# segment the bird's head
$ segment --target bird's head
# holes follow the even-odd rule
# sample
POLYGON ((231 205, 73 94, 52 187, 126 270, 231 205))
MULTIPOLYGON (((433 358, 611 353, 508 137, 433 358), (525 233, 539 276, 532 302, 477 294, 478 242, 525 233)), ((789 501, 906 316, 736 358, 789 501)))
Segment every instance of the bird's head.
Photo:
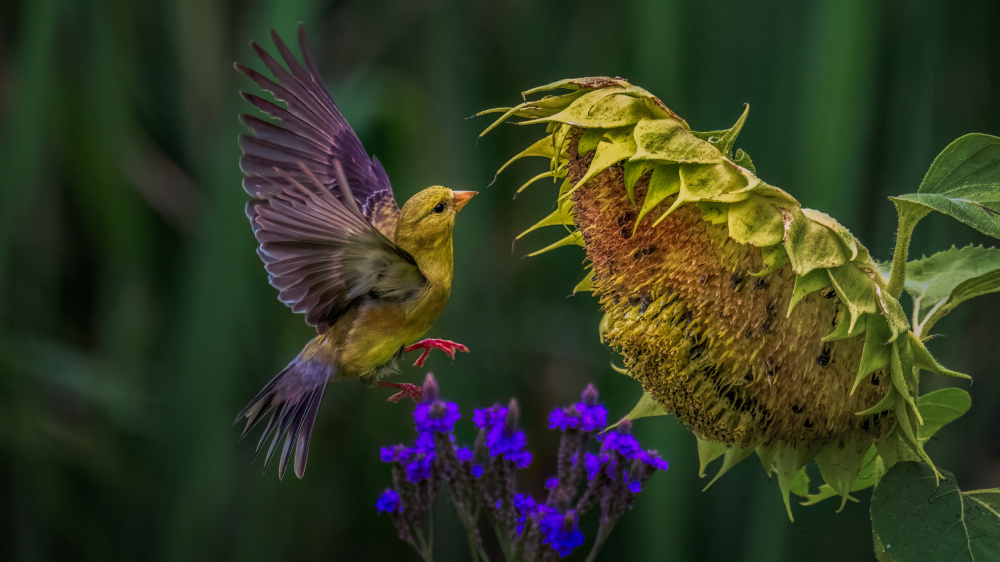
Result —
POLYGON ((396 242, 432 246, 450 241, 456 214, 477 192, 469 191, 457 191, 441 186, 433 186, 420 191, 408 200, 400 211, 396 229, 396 242))

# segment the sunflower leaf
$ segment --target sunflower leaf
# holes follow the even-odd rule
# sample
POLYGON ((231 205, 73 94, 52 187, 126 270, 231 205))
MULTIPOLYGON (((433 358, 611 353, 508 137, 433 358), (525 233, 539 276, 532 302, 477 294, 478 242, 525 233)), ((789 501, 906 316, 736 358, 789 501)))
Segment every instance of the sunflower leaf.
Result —
POLYGON ((918 431, 918 437, 922 440, 926 440, 932 437, 940 428, 964 415, 971 408, 971 398, 968 392, 957 388, 946 388, 920 396, 917 400, 917 406, 925 423, 918 431))
POLYGON ((914 212, 920 207, 932 209, 947 215, 987 235, 1000 238, 1000 137, 975 133, 963 136, 949 144, 934 160, 917 193, 902 195, 892 199, 905 202, 900 208, 901 212, 908 206, 907 212, 914 212))
POLYGON ((1000 560, 1000 489, 994 489, 963 492, 958 488, 954 476, 943 470, 944 478, 938 487, 933 470, 925 464, 911 461, 898 463, 886 473, 875 489, 871 502, 871 515, 873 531, 880 541, 884 550, 894 562, 937 560, 963 561, 984 560, 1000 560))
MULTIPOLYGON (((953 248, 907 263, 904 291, 912 297, 921 335, 926 335, 931 326, 960 304, 972 298, 1000 291, 1000 249, 975 246, 953 248)), ((889 264, 880 264, 880 268, 885 274, 889 264)))

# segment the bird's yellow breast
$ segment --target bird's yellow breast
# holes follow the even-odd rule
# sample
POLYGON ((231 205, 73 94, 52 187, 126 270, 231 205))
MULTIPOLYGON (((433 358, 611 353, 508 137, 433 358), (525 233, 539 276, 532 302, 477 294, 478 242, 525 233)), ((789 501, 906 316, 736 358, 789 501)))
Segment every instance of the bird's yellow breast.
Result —
POLYGON ((371 377, 379 370, 392 364, 403 347, 416 341, 427 331, 442 311, 450 293, 450 284, 430 283, 415 294, 413 298, 401 301, 370 300, 347 312, 329 331, 313 340, 316 344, 314 353, 321 354, 327 362, 338 366, 337 378, 371 377))
POLYGON ((367 384, 392 371, 401 350, 421 337, 439 316, 449 298, 453 272, 452 231, 455 209, 448 207, 447 213, 432 211, 445 197, 454 198, 454 193, 448 188, 430 187, 417 194, 401 210, 393 241, 413 258, 424 280, 405 299, 378 297, 362 302, 337 319, 333 326, 308 345, 304 353, 317 356, 331 365, 337 365, 337 378, 362 378, 367 384))

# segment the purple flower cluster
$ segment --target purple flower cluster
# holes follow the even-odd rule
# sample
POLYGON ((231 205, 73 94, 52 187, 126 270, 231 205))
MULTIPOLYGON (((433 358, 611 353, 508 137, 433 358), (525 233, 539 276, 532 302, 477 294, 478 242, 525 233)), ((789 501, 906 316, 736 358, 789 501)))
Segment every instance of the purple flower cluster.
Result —
POLYGON ((545 482, 547 493, 544 503, 516 490, 516 473, 531 464, 533 454, 527 450, 525 433, 518 428, 518 401, 474 410, 473 421, 479 432, 474 449, 456 445, 453 430, 461 415, 456 404, 439 400, 434 378, 429 374, 424 386, 424 401, 416 406, 413 417, 418 436, 412 446, 397 445, 380 449, 381 460, 392 466, 394 487, 386 490, 376 502, 377 511, 389 513, 400 536, 426 558, 431 514, 440 485, 445 483, 473 550, 486 557, 478 530, 478 517, 483 512, 493 525, 506 553, 519 560, 548 559, 556 554, 563 558, 585 542, 578 518, 593 507, 600 507, 599 527, 592 557, 601 546, 617 520, 627 511, 649 477, 658 470, 667 470, 668 464, 653 451, 641 449, 626 420, 604 435, 599 433, 607 424, 607 409, 597 401, 597 392, 591 384, 584 390, 580 402, 551 412, 549 426, 562 432, 555 476, 545 482), (592 443, 600 444, 597 453, 587 449, 592 443), (480 510, 485 505, 496 509, 480 510))
POLYGON ((451 433, 457 420, 461 417, 456 403, 435 400, 429 403, 424 402, 417 405, 414 412, 414 419, 417 430, 421 435, 430 434, 434 432, 451 433))
POLYGON ((602 452, 616 451, 627 459, 632 459, 638 456, 641 449, 635 437, 616 428, 616 429, 605 434, 603 439, 602 448, 602 452))
POLYGON ((543 538, 542 542, 552 547, 562 557, 568 556, 575 548, 582 545, 584 541, 584 536, 578 525, 578 518, 576 512, 571 510, 565 513, 543 506, 540 525, 543 538))
POLYGON ((642 482, 631 478, 646 478, 657 470, 667 470, 669 466, 668 462, 659 457, 655 450, 643 450, 634 436, 629 433, 631 426, 630 422, 624 421, 618 428, 605 434, 603 438, 601 453, 597 459, 587 459, 587 468, 588 478, 593 480, 602 468, 608 471, 620 470, 626 479, 628 489, 633 493, 641 492, 642 482))
MULTIPOLYGON (((641 491, 643 483, 657 470, 667 470, 670 465, 653 450, 643 450, 635 437, 630 434, 631 423, 625 420, 614 429, 596 437, 601 444, 600 453, 584 452, 582 467, 587 481, 593 483, 601 477, 613 482, 620 481, 629 493, 637 494, 641 491)), ((560 484, 558 478, 551 478, 546 483, 547 489, 557 489, 560 484)), ((569 466, 580 466, 578 451, 569 462, 569 466)))
POLYGON ((526 440, 524 432, 515 426, 517 414, 508 407, 504 407, 496 404, 488 409, 475 409, 473 420, 477 428, 485 433, 485 445, 491 457, 503 457, 514 462, 518 468, 525 468, 530 465, 532 458, 532 452, 525 450, 526 440))
MULTIPOLYGON (((529 518, 534 516, 537 509, 537 503, 530 495, 518 493, 514 495, 514 509, 517 516, 516 520, 517 524, 515 531, 517 535, 521 535, 523 532, 529 518)), ((502 509, 502 501, 498 501, 496 507, 498 511, 502 509)))
POLYGON ((593 481, 601 470, 602 464, 602 460, 600 456, 587 452, 585 455, 585 470, 587 475, 588 481, 593 481))
POLYGON ((558 429, 562 431, 573 430, 579 430, 587 433, 600 431, 607 426, 607 409, 601 404, 597 403, 597 394, 592 384, 588 386, 583 394, 581 402, 562 409, 556 409, 550 414, 549 423, 550 429, 558 429))
POLYGON ((398 445, 391 447, 381 447, 380 452, 381 461, 387 463, 398 463, 404 467, 407 481, 415 483, 431 477, 431 468, 436 456, 432 437, 429 441, 421 435, 413 447, 398 445))
POLYGON ((655 470, 666 470, 670 467, 666 460, 661 459, 655 450, 643 450, 636 439, 630 434, 631 422, 623 421, 619 427, 603 436, 602 453, 613 451, 618 453, 627 460, 637 460, 655 470))
MULTIPOLYGON (((455 424, 461 417, 457 404, 439 399, 437 385, 432 375, 428 374, 423 386, 423 401, 416 405, 413 416, 417 436, 412 445, 401 444, 380 448, 381 461, 390 464, 393 476, 393 487, 385 490, 375 503, 379 513, 385 512, 390 515, 400 538, 409 544, 425 559, 431 556, 429 549, 430 517, 440 485, 445 482, 452 484, 452 495, 461 495, 469 503, 471 485, 461 486, 464 481, 482 474, 482 468, 472 464, 474 454, 470 448, 455 446, 453 432, 455 424)), ((472 519, 468 511, 459 513, 465 523, 472 519)))
POLYGON ((386 489, 384 493, 379 498, 376 503, 377 508, 379 513, 386 512, 391 514, 400 512, 400 499, 397 491, 390 489, 386 489))
MULTIPOLYGON (((540 531, 542 544, 550 547, 562 557, 568 556, 575 548, 582 545, 584 541, 584 536, 578 525, 578 517, 575 511, 562 512, 557 509, 545 504, 539 504, 530 495, 522 494, 515 494, 513 505, 517 523, 515 531, 518 538, 523 538, 525 530, 530 522, 536 525, 540 531)), ((502 508, 499 501, 496 509, 502 508)))
POLYGON ((414 412, 414 420, 418 435, 412 447, 398 445, 380 448, 380 459, 386 463, 398 463, 404 467, 407 481, 414 483, 430 478, 432 469, 436 456, 435 433, 442 433, 450 435, 460 415, 457 404, 443 401, 437 399, 436 392, 432 391, 425 394, 425 401, 417 405, 414 412))

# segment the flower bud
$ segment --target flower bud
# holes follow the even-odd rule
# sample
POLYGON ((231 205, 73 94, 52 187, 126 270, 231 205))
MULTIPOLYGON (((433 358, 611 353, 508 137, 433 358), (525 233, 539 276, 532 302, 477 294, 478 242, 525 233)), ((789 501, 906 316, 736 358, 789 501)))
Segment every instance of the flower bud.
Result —
POLYGON ((425 403, 431 403, 437 401, 439 396, 438 386, 432 373, 428 373, 425 378, 422 389, 423 391, 423 399, 425 403))
POLYGON ((519 415, 519 404, 516 398, 512 398, 509 403, 505 420, 504 431, 506 435, 512 435, 516 432, 519 415))
POLYGON ((593 384, 588 384, 582 394, 582 402, 588 406, 594 407, 598 402, 598 393, 596 389, 593 384))
POLYGON ((619 433, 624 434, 631 434, 632 424, 631 420, 623 419, 619 424, 616 429, 619 433))
POLYGON ((571 510, 565 513, 563 520, 562 527, 562 531, 565 533, 572 533, 576 526, 576 515, 575 511, 571 510))

